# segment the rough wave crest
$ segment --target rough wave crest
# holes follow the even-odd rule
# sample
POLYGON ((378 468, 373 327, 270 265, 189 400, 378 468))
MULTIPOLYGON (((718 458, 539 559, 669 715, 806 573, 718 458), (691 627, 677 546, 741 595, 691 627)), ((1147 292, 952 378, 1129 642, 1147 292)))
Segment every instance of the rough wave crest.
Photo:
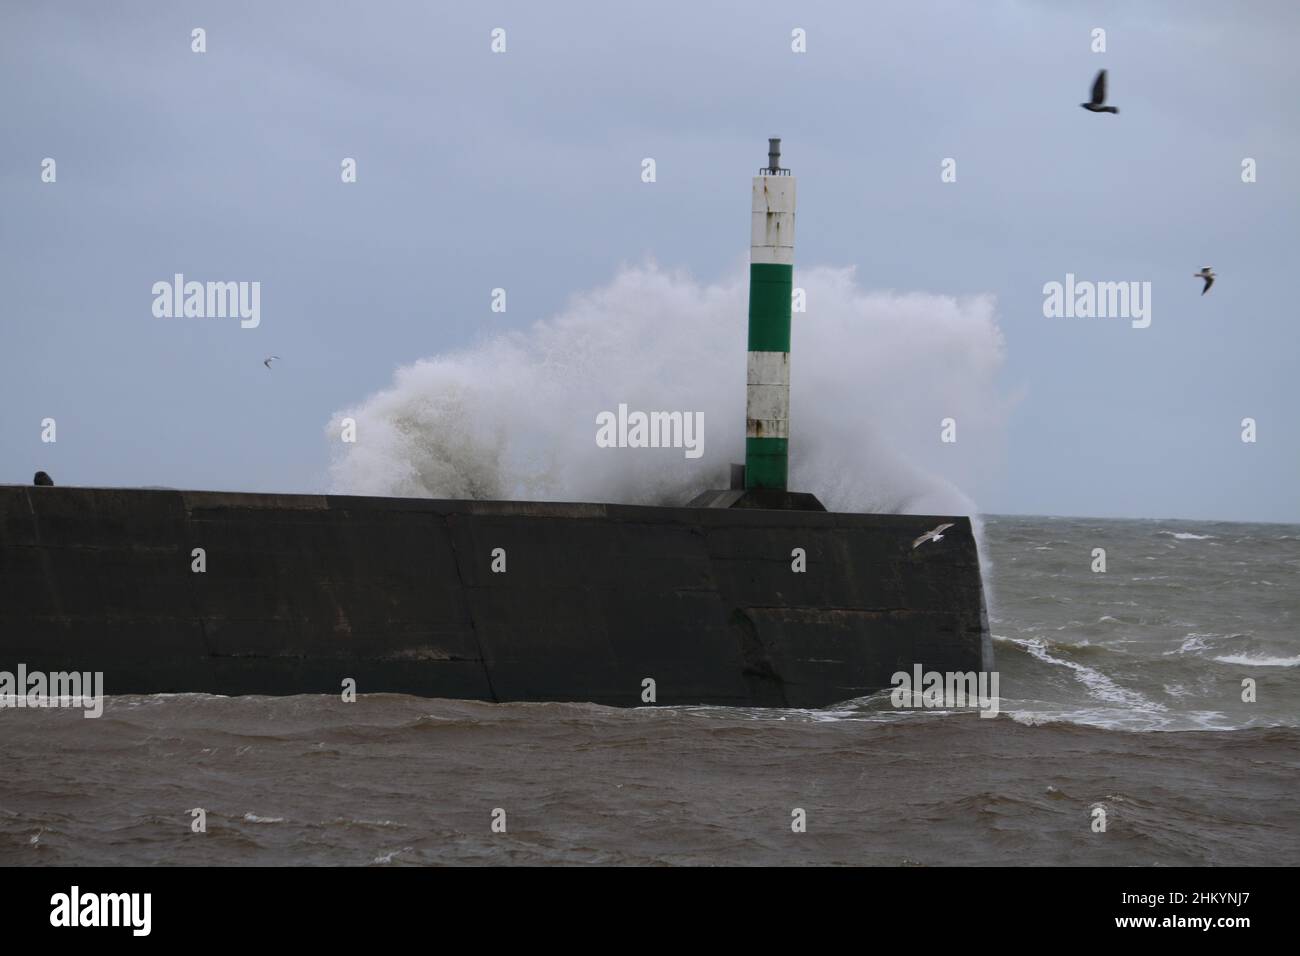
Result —
MULTIPOLYGON (((747 276, 743 269, 712 285, 651 264, 622 270, 609 284, 573 298, 559 314, 521 331, 498 334, 470 348, 421 360, 397 370, 391 386, 333 417, 328 432, 337 450, 330 482, 337 493, 448 498, 596 501, 680 505, 707 487, 727 487, 728 462, 743 461, 747 276), (704 412, 704 455, 688 460, 681 449, 610 449, 596 446, 596 415, 624 403, 632 410, 704 412), (356 443, 337 442, 341 421, 356 419, 356 443)), ((799 269, 795 285, 806 289, 807 312, 793 316, 791 488, 814 492, 832 510, 867 512, 972 513, 975 506, 957 486, 965 480, 977 481, 1002 434, 1008 402, 996 391, 1004 351, 991 297, 956 298, 922 293, 863 292, 850 268, 799 269), (959 445, 940 443, 940 421, 957 419, 959 445)))

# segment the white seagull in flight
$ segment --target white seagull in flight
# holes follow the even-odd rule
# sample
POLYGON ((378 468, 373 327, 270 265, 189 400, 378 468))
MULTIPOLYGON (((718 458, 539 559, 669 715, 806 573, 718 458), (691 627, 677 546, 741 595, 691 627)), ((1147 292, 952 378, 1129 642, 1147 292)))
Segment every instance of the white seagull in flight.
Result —
POLYGON ((955 525, 952 523, 944 523, 932 530, 926 532, 914 540, 912 547, 913 550, 925 542, 932 540, 936 542, 943 539, 943 532, 955 525))
POLYGON ((270 370, 272 361, 279 360, 280 356, 272 355, 264 359, 263 364, 270 370))

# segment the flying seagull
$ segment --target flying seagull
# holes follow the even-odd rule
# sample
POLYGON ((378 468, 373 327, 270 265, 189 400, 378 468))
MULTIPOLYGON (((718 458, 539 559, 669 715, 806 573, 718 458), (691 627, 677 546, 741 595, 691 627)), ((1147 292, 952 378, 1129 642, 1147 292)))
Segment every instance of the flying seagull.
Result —
POLYGON ((1093 112, 1105 112, 1116 114, 1120 111, 1115 107, 1104 105, 1107 93, 1107 71, 1103 68, 1097 75, 1092 88, 1090 102, 1080 104, 1083 108, 1093 112))
POLYGON ((944 523, 932 530, 926 532, 914 540, 912 547, 913 550, 927 541, 932 540, 936 542, 943 539, 943 532, 954 526, 953 523, 944 523))
POLYGON ((279 360, 281 357, 273 355, 266 358, 263 363, 270 370, 272 361, 279 360))
POLYGON ((1210 267, 1206 266, 1198 273, 1194 274, 1195 277, 1202 278, 1205 283, 1201 294, 1204 295, 1211 287, 1215 280, 1215 276, 1210 267))

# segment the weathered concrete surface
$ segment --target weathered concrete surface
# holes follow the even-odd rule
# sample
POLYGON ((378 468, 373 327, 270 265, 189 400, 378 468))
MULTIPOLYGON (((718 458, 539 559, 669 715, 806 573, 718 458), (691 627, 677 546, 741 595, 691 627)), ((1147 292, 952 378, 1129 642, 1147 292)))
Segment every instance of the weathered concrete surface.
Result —
POLYGON ((827 511, 823 504, 812 494, 793 492, 783 489, 759 488, 733 488, 703 491, 685 505, 690 508, 738 508, 799 511, 827 511))
POLYGON ((455 501, 53 487, 0 486, 0 669, 103 671, 108 694, 171 692, 238 694, 339 693, 344 678, 355 678, 359 691, 495 700, 577 700, 640 706, 643 678, 655 679, 658 703, 815 707, 884 688, 896 670, 975 670, 992 666, 976 548, 967 518, 601 505, 455 501), (956 523, 941 542, 912 550, 912 539, 944 520, 956 523), (792 572, 792 549, 806 550, 807 572, 792 572), (194 548, 206 550, 206 572, 191 571, 194 548), (506 573, 492 572, 493 549, 505 549, 506 573))

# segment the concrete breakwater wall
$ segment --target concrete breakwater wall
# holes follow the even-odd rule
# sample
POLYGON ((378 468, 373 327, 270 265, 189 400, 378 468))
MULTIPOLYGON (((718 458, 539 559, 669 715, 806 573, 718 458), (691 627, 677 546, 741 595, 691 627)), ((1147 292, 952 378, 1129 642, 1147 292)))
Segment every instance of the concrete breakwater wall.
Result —
POLYGON ((819 707, 879 690, 897 670, 969 671, 992 668, 978 559, 968 519, 962 517, 835 514, 823 512, 405 499, 0 485, 0 669, 103 671, 105 693, 338 694, 346 677, 356 680, 358 691, 491 700, 571 700, 641 706, 645 679, 653 679, 657 703, 819 707), (942 540, 911 549, 914 537, 946 520, 955 523, 942 540), (795 571, 795 549, 803 549, 807 570, 795 571))

